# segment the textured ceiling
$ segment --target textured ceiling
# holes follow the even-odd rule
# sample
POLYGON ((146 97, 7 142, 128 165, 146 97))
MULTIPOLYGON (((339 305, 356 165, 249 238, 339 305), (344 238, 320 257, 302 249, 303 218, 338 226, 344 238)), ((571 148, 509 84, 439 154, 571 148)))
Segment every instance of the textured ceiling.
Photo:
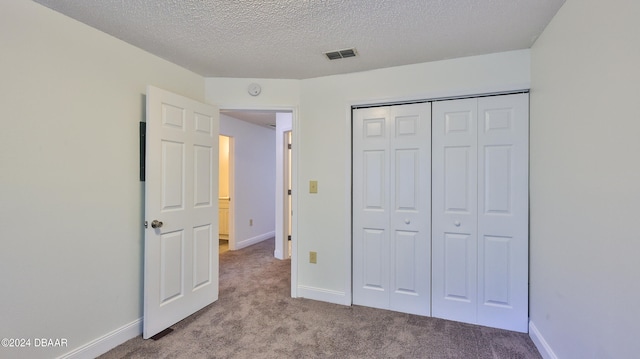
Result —
POLYGON ((482 54, 529 48, 562 5, 565 0, 235 0, 34 0, 42 4, 206 77, 278 78, 301 79, 482 54), (329 61, 322 53, 353 47, 357 49, 358 57, 329 61))

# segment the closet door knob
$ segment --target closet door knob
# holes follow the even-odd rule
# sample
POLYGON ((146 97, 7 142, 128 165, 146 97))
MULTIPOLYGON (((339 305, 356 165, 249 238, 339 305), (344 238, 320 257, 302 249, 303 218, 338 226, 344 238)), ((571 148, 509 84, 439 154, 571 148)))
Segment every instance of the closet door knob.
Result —
POLYGON ((406 219, 404 220, 405 224, 410 224, 411 223, 410 219, 406 219))
POLYGON ((461 225, 461 222, 459 221, 455 221, 454 224, 457 228, 458 227, 461 225))

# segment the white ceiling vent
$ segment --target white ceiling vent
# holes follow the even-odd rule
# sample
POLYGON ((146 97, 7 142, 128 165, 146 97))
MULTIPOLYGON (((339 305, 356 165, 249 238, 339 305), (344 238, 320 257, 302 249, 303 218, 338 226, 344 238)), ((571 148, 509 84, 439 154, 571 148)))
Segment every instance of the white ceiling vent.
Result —
POLYGON ((355 57, 357 54, 356 50, 352 48, 353 49, 347 49, 335 51, 327 52, 325 54, 329 60, 334 60, 351 57, 355 57))

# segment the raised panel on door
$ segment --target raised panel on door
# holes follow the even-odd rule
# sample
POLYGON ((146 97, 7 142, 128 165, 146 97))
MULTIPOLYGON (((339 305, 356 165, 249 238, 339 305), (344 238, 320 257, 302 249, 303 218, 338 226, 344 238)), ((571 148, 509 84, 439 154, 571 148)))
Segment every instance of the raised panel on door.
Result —
POLYGON ((161 180, 162 200, 162 212, 176 210, 180 210, 184 208, 184 195, 185 191, 184 184, 184 169, 185 165, 184 152, 184 144, 179 142, 169 141, 165 140, 161 142, 162 148, 161 180))
POLYGON ((178 231, 165 233, 160 236, 160 246, 161 250, 160 261, 160 306, 164 305, 168 302, 177 298, 183 295, 185 287, 184 278, 184 231, 178 231))
POLYGON ((363 192, 362 201, 362 210, 370 214, 384 214, 387 204, 387 172, 387 150, 366 150, 362 152, 362 167, 363 172, 362 181, 362 188, 363 192))
POLYGON ((361 286, 362 291, 367 292, 367 295, 361 296, 358 304, 382 308, 388 307, 388 282, 389 274, 387 270, 388 267, 387 234, 385 229, 377 228, 375 229, 365 228, 362 234, 362 250, 360 254, 362 262, 362 268, 363 276, 361 286))
POLYGON ((478 182, 479 193, 478 202, 479 213, 478 232, 479 243, 478 254, 478 296, 478 324, 523 332, 527 332, 528 322, 528 94, 513 95, 482 98, 478 100, 478 113, 480 126, 478 130, 478 147, 479 151, 478 182))
POLYGON ((434 297, 433 315, 437 317, 452 320, 467 322, 475 320, 476 286, 475 276, 476 252, 475 235, 470 233, 443 233, 443 251, 442 272, 438 272, 439 289, 438 298, 434 297))
POLYGON ((430 315, 430 282, 431 278, 430 263, 431 252, 430 245, 431 159, 430 147, 431 139, 431 103, 391 106, 389 109, 393 124, 389 144, 392 153, 390 185, 392 206, 390 213, 390 229, 391 233, 390 258, 390 309, 420 315, 430 315))
POLYGON ((389 275, 388 271, 389 221, 389 152, 388 148, 389 116, 387 109, 371 108, 367 109, 354 110, 353 117, 353 180, 354 184, 353 197, 353 303, 378 308, 389 308, 389 275))
POLYGON ((418 276, 415 270, 417 262, 421 260, 418 248, 418 233, 413 231, 397 231, 394 236, 394 250, 395 256, 394 260, 395 268, 391 271, 394 276, 394 292, 412 296, 420 296, 418 276))
POLYGON ((213 175, 213 168, 211 168, 213 148, 209 146, 195 145, 193 149, 194 161, 194 196, 193 201, 195 207, 206 207, 212 205, 213 198, 213 194, 209 185, 213 175))
POLYGON ((193 243, 193 277, 192 288, 195 290, 208 285, 212 282, 213 267, 214 265, 212 246, 217 245, 217 243, 214 243, 214 238, 217 242, 217 236, 214 236, 213 230, 211 224, 199 226, 193 229, 194 238, 193 243))
POLYGON ((433 103, 432 188, 432 315, 439 318, 468 322, 476 322, 477 282, 477 128, 477 101, 472 99, 437 102, 433 103))
POLYGON ((483 261, 482 269, 484 280, 480 286, 482 292, 480 296, 484 305, 512 309, 511 276, 511 264, 515 258, 513 258, 511 248, 513 241, 513 237, 483 236, 480 246, 483 251, 483 261))

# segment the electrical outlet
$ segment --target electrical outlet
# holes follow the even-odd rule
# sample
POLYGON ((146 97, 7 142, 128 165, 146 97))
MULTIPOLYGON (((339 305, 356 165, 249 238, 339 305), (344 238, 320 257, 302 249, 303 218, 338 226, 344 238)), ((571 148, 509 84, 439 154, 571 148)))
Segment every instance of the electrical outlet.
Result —
POLYGON ((316 264, 317 262, 317 252, 313 251, 309 252, 309 262, 313 264, 316 264))
POLYGON ((253 226, 253 219, 250 219, 249 221, 249 225, 252 226, 253 226))

